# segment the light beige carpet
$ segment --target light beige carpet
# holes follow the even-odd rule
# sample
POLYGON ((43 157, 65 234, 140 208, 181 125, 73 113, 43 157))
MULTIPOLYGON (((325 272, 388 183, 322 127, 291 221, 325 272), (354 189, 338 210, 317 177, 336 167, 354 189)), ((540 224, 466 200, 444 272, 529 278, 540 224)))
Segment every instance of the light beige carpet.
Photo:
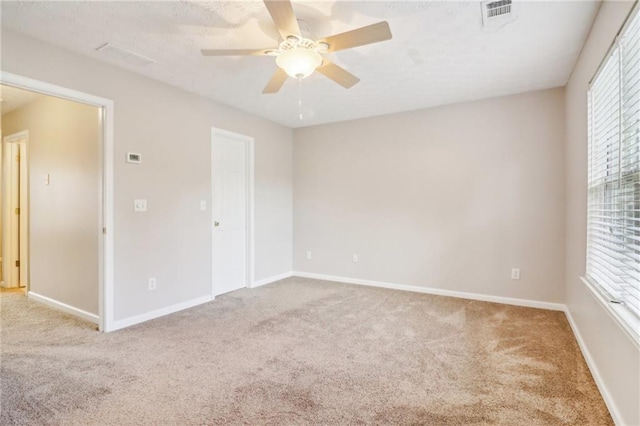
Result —
POLYGON ((1 424, 187 425, 192 424, 413 424, 436 425, 608 425, 613 423, 585 364, 563 313, 405 292, 293 278, 252 290, 242 290, 216 298, 214 302, 114 333, 99 334, 92 325, 35 303, 18 294, 2 294, 1 317, 1 424))

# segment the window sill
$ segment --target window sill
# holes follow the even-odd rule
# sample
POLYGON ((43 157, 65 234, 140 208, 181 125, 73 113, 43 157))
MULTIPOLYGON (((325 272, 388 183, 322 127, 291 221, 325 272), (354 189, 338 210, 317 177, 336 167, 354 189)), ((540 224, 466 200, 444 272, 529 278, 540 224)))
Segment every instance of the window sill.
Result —
POLYGON ((592 294, 600 303, 618 326, 621 328, 634 344, 640 351, 640 319, 627 310, 624 306, 610 302, 608 297, 594 285, 588 281, 585 277, 579 277, 592 294))

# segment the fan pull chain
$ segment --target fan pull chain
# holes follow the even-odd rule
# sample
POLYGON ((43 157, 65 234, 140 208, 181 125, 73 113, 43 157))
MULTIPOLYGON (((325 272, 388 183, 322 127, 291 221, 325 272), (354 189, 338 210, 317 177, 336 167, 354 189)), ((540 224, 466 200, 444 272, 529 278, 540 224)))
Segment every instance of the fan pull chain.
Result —
POLYGON ((299 120, 301 121, 303 120, 302 105, 302 78, 298 78, 299 92, 299 100, 298 104, 299 108, 299 120))

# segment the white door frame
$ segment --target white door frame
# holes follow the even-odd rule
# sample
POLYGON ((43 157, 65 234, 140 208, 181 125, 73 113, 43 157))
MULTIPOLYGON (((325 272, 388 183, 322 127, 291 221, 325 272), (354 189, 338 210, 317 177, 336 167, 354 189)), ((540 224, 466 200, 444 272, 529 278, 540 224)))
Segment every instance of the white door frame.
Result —
MULTIPOLYGON (((0 243, 1 247, 4 247, 5 236, 4 235, 6 231, 4 228, 6 226, 5 222, 4 213, 4 195, 0 193, 0 215, 1 219, 0 228, 0 243)), ((4 269, 6 260, 5 261, 6 256, 4 250, 0 250, 0 284, 4 284, 5 277, 5 273, 4 269)), ((0 174, 0 189, 4 188, 4 170, 0 174)), ((0 143, 0 162, 2 162, 4 145, 0 143)), ((0 137, 2 137, 1 127, 0 129, 0 137)), ((4 190, 1 191, 4 193, 4 190)))
POLYGON ((107 332, 114 329, 114 298, 114 212, 113 190, 114 184, 114 160, 113 156, 114 146, 114 104, 112 100, 77 91, 45 82, 2 71, 0 71, 0 83, 6 85, 90 105, 100 108, 99 118, 102 129, 102 137, 100 143, 101 164, 102 168, 101 175, 99 221, 96 226, 99 237, 99 330, 107 332))
MULTIPOLYGON (((254 184, 254 140, 252 137, 232 132, 222 129, 212 127, 211 140, 211 161, 210 170, 213 170, 214 151, 213 146, 214 140, 217 135, 231 137, 245 141, 247 147, 246 154, 247 199, 246 208, 247 225, 246 234, 246 247, 247 269, 246 273, 247 279, 247 288, 253 288, 255 274, 254 267, 254 184)), ((213 256, 214 234, 213 229, 214 219, 213 215, 214 209, 214 196, 213 192, 214 182, 214 173, 211 171, 211 218, 210 222, 211 236, 211 298, 215 299, 214 282, 214 272, 213 268, 214 264, 213 256)))
MULTIPOLYGON (((20 192, 19 196, 20 202, 20 223, 18 231, 18 235, 20 247, 17 254, 20 261, 20 275, 18 280, 19 284, 25 284, 28 289, 29 277, 29 185, 28 172, 29 168, 28 159, 28 144, 29 132, 27 130, 2 137, 2 150, 0 150, 0 155, 7 150, 7 144, 13 143, 18 145, 20 160, 20 173, 19 177, 20 185, 20 192)), ((12 251, 9 247, 11 243, 11 236, 15 237, 12 232, 7 232, 11 214, 9 207, 9 201, 10 191, 3 191, 8 182, 8 176, 5 168, 1 179, 2 185, 2 222, 4 225, 3 240, 1 243, 3 247, 2 255, 3 259, 3 280, 8 280, 10 267, 8 260, 7 253, 12 251)))

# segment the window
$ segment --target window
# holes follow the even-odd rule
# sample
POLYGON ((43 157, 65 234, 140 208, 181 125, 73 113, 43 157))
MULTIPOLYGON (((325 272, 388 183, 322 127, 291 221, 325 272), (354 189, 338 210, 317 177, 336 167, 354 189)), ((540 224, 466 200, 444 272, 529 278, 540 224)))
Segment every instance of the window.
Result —
POLYGON ((625 312, 620 318, 637 322, 640 317, 640 15, 636 8, 591 83, 588 96, 589 139, 588 190, 587 280, 603 292, 612 303, 621 305, 625 312))

